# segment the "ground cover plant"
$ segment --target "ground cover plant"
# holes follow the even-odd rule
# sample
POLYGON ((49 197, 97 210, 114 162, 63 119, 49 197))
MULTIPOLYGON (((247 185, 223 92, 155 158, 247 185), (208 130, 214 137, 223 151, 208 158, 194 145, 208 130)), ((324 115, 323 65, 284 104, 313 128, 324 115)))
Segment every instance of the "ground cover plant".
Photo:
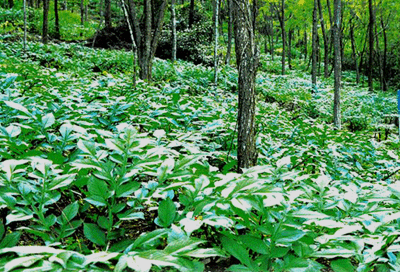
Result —
POLYGON ((228 65, 221 70, 217 87, 211 84, 214 72, 210 68, 181 61, 175 63, 158 59, 154 63, 152 83, 139 82, 133 88, 131 69, 132 61, 129 53, 109 50, 94 50, 74 44, 47 45, 28 43, 28 52, 24 53, 20 44, 0 44, 0 225, 0 266, 3 271, 24 271, 30 269, 45 271, 226 271, 371 271, 395 271, 400 269, 399 246, 400 215, 398 207, 400 199, 398 172, 400 165, 398 148, 400 144, 390 119, 396 112, 395 95, 361 92, 350 79, 343 87, 343 106, 347 129, 333 130, 331 124, 332 83, 329 79, 320 83, 317 92, 312 95, 308 75, 298 70, 281 77, 268 72, 279 66, 279 57, 273 63, 267 55, 261 55, 262 69, 258 76, 257 134, 258 165, 236 174, 236 71, 228 65))

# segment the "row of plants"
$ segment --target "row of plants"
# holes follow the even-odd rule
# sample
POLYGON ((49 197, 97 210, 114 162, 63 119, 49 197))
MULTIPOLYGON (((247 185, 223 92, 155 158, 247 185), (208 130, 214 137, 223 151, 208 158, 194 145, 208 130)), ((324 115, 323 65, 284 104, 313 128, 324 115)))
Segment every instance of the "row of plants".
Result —
MULTIPOLYGON (((374 269, 400 269, 398 234, 400 216, 398 209, 400 195, 396 178, 399 167, 398 139, 389 135, 385 141, 376 142, 369 133, 332 130, 327 103, 331 94, 330 81, 324 82, 317 93, 312 95, 307 76, 299 72, 284 77, 261 73, 258 78, 259 100, 257 107, 259 165, 235 174, 235 129, 237 102, 235 69, 228 67, 222 68, 217 88, 212 85, 213 69, 180 61, 173 63, 157 59, 154 65, 154 83, 138 82, 134 89, 131 82, 130 55, 124 52, 94 50, 71 44, 49 45, 29 44, 29 53, 23 54, 21 45, 3 43, 0 47, 4 61, 0 66, 0 205, 3 222, 0 226, 0 266, 5 271, 17 271, 30 268, 39 270, 148 271, 176 270, 187 271, 222 269, 233 271, 318 271, 328 267, 336 271, 370 271, 374 269), (310 101, 314 101, 316 116, 309 110, 310 101), (101 64, 99 71, 91 69, 101 64)), ((347 86, 344 90, 344 108, 350 110, 350 100, 365 106, 364 97, 358 96, 347 86)), ((390 96, 382 100, 382 109, 391 108, 390 96)), ((366 110, 359 113, 367 119, 370 112, 366 110)))

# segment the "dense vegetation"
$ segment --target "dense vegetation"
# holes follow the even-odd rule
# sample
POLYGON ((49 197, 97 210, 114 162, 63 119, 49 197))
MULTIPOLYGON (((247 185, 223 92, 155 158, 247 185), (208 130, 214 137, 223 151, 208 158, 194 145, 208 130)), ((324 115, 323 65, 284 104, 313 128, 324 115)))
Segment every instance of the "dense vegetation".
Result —
MULTIPOLYGON (((261 54, 256 81, 257 93, 256 123, 257 127, 257 166, 237 172, 237 70, 229 65, 220 66, 217 84, 213 84, 214 74, 206 48, 197 55, 191 50, 186 56, 199 63, 155 59, 152 70, 152 81, 132 81, 132 56, 130 52, 89 48, 76 43, 38 43, 35 35, 41 28, 33 19, 26 52, 21 41, 21 13, 16 9, 0 9, 2 33, 0 46, 0 271, 303 271, 400 271, 400 215, 398 206, 400 202, 399 178, 400 160, 396 98, 393 92, 370 92, 367 86, 358 85, 355 71, 343 71, 342 106, 343 128, 333 129, 333 78, 321 78, 316 89, 312 84, 306 63, 299 49, 293 49, 292 69, 281 75, 281 55, 261 54)), ((85 40, 95 33, 95 23, 89 22, 81 28, 74 28, 80 22, 75 13, 68 12, 64 15, 73 23, 62 23, 62 40, 85 40)), ((191 30, 186 33, 182 25, 181 41, 190 41, 191 30)), ((31 16, 41 16, 36 9, 30 9, 31 16)), ((169 33, 164 33, 166 46, 169 33)), ((361 74, 361 83, 367 80, 361 74)), ((187 50, 196 46, 190 43, 187 50)))

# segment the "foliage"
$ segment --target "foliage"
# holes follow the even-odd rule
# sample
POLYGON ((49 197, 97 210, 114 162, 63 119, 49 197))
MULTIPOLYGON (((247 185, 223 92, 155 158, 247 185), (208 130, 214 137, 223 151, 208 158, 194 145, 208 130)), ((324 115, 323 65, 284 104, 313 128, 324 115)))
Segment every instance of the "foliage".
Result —
MULTIPOLYGON (((400 166, 398 138, 390 135, 381 143, 373 138, 372 130, 396 111, 393 94, 363 93, 350 82, 343 87, 343 110, 348 119, 359 117, 367 121, 368 129, 358 132, 332 130, 331 119, 332 84, 329 79, 321 83, 316 93, 312 95, 308 75, 293 70, 288 76, 276 76, 262 71, 257 78, 259 102, 257 108, 259 164, 239 174, 235 173, 236 71, 228 67, 222 67, 217 88, 211 85, 213 72, 210 68, 181 61, 174 63, 157 59, 154 65, 154 83, 138 82, 135 89, 131 83, 131 59, 129 53, 107 50, 97 51, 74 44, 46 45, 30 43, 25 58, 20 44, 1 43, 1 58, 5 60, 0 67, 0 204, 3 221, 0 225, 0 267, 7 272, 30 268, 38 270, 144 271, 169 269, 183 271, 202 271, 210 268, 203 263, 218 263, 230 271, 318 271, 329 266, 336 271, 370 271, 374 268, 399 269, 399 212, 398 170, 400 166)), ((276 64, 261 57, 262 67, 269 69, 276 64)))

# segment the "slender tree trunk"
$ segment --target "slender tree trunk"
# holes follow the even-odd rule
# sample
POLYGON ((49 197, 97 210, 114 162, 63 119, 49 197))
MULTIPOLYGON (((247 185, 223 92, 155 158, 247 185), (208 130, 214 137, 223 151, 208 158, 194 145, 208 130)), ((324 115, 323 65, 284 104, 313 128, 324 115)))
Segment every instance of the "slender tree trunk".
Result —
POLYGON ((358 63, 357 58, 357 53, 355 44, 354 31, 354 23, 353 25, 354 14, 352 14, 352 16, 350 20, 350 38, 351 42, 352 54, 353 61, 355 65, 356 75, 356 81, 358 85, 360 80, 360 75, 358 63))
POLYGON ((255 84, 256 70, 258 59, 252 23, 252 16, 249 1, 245 0, 234 0, 233 7, 235 30, 235 44, 237 64, 239 75, 238 74, 239 95, 238 100, 239 104, 238 115, 238 148, 237 152, 238 162, 238 171, 241 172, 243 168, 248 168, 255 165, 257 161, 256 140, 255 115, 255 107, 256 101, 255 84))
POLYGON ((85 13, 84 6, 84 0, 81 0, 80 3, 80 14, 81 24, 83 27, 84 23, 84 17, 85 13))
POLYGON ((383 18, 381 18, 381 23, 383 34, 384 44, 383 61, 382 65, 383 77, 383 91, 387 91, 388 89, 386 78, 387 76, 387 38, 386 27, 384 23, 383 18))
POLYGON ((368 1, 369 5, 369 62, 368 81, 368 86, 370 91, 373 91, 373 53, 374 45, 373 47, 374 41, 373 33, 374 23, 374 14, 372 0, 370 0, 368 1))
POLYGON ((176 25, 176 21, 175 4, 175 0, 171 0, 171 20, 172 38, 172 61, 174 62, 176 61, 177 47, 177 42, 176 25))
POLYGON ((340 39, 341 37, 340 32, 341 4, 341 0, 334 0, 334 23, 333 27, 334 49, 334 115, 334 125, 337 129, 341 129, 341 119, 340 100, 341 78, 341 56, 340 39))
POLYGON ((292 64, 291 63, 292 57, 291 53, 292 49, 292 41, 293 31, 291 28, 288 33, 288 62, 289 70, 293 69, 292 68, 292 64))
POLYGON ((105 0, 105 7, 104 16, 105 26, 108 30, 109 29, 112 27, 111 18, 111 0, 105 0))
POLYGON ((192 28, 194 21, 194 9, 195 5, 194 4, 194 0, 190 0, 189 18, 189 28, 192 28))
POLYGON ((26 52, 27 35, 27 16, 26 7, 27 3, 26 5, 26 0, 23 0, 23 5, 24 21, 24 29, 23 44, 23 48, 25 54, 26 52))
POLYGON ((312 84, 313 92, 316 88, 317 82, 317 48, 318 50, 317 41, 317 34, 318 36, 317 29, 317 0, 314 0, 313 18, 312 37, 312 84))
POLYGON ((49 0, 43 0, 43 20, 42 37, 42 42, 45 44, 49 43, 48 42, 48 20, 49 4, 49 0))
POLYGON ((380 85, 382 90, 383 90, 383 80, 384 82, 383 75, 383 58, 381 54, 381 51, 379 43, 379 37, 377 29, 377 24, 375 24, 375 29, 376 47, 376 54, 378 66, 379 74, 380 85))
POLYGON ((214 84, 217 84, 218 76, 218 42, 219 34, 218 29, 219 11, 219 0, 215 0, 215 13, 214 32, 214 84))
POLYGON ((307 32, 305 29, 304 34, 304 59, 307 60, 308 52, 308 47, 307 49, 308 45, 307 32))
POLYGON ((329 65, 328 40, 326 31, 325 26, 325 24, 323 16, 323 12, 321 2, 321 0, 317 0, 318 4, 318 8, 320 21, 323 39, 324 45, 324 76, 326 79, 329 75, 329 65))
MULTIPOLYGON (((131 38, 132 42, 132 48, 133 64, 132 62, 133 68, 133 83, 134 89, 136 86, 136 82, 137 76, 136 69, 137 63, 136 65, 137 55, 137 46, 134 38, 133 31, 133 27, 130 21, 126 6, 123 0, 121 0, 121 4, 123 9, 125 18, 127 22, 131 38)), ((175 0, 171 0, 173 1, 175 0)))
POLYGON ((274 51, 275 53, 274 46, 274 26, 273 19, 271 16, 270 20, 271 24, 271 35, 270 48, 271 60, 274 61, 274 51))
POLYGON ((286 45, 286 40, 285 21, 285 0, 281 0, 281 15, 282 13, 281 20, 282 38, 282 75, 285 75, 285 57, 286 53, 285 49, 286 45))
POLYGON ((232 8, 232 0, 227 0, 228 8, 228 36, 227 47, 227 51, 225 60, 225 64, 229 65, 230 63, 231 56, 232 38, 233 32, 232 27, 233 27, 232 8))
POLYGON ((55 37, 56 39, 60 39, 61 35, 60 34, 60 26, 59 21, 58 4, 58 0, 54 0, 54 6, 55 22, 55 37))

